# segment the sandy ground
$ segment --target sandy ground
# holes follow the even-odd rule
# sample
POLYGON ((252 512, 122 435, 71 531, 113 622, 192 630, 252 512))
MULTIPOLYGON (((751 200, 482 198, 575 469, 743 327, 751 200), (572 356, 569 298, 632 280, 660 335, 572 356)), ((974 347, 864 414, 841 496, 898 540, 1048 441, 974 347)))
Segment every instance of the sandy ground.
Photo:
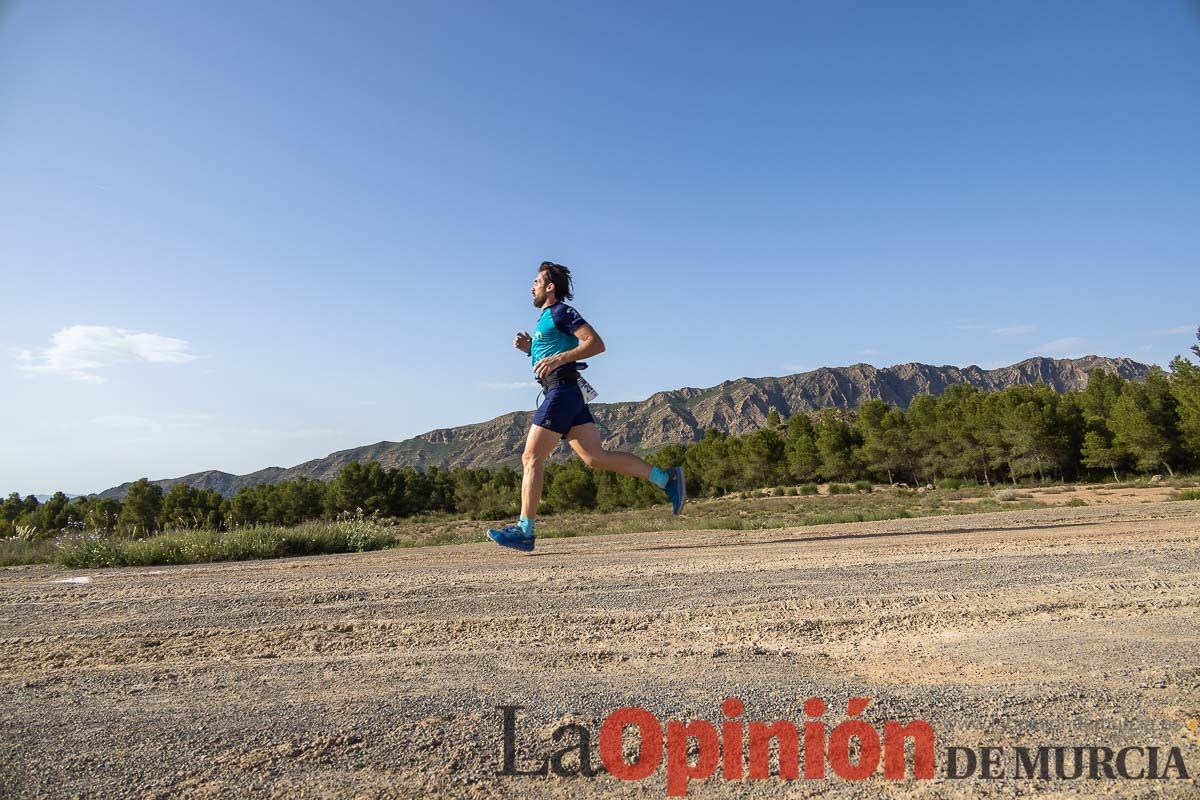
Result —
POLYGON ((1082 486, 1080 487, 1062 487, 1051 489, 1034 489, 1027 492, 1033 499, 1049 504, 1070 502, 1072 498, 1079 498, 1090 504, 1123 504, 1135 502, 1147 503, 1165 501, 1179 490, 1167 486, 1153 487, 1139 487, 1105 488, 1101 486, 1082 486))
POLYGON ((1200 797, 1200 502, 1137 502, 752 532, 708 531, 549 540, 528 557, 485 544, 215 565, 64 572, 47 566, 0 569, 0 797, 112 797, 664 797, 664 770, 637 784, 613 778, 501 777, 500 705, 518 705, 520 766, 555 748, 547 741, 561 720, 575 718, 595 733, 610 710, 642 705, 663 720, 701 718, 721 723, 720 703, 731 694, 745 701, 746 718, 804 723, 803 700, 824 697, 830 729, 843 720, 849 696, 873 698, 862 717, 881 730, 883 720, 928 720, 937 735, 937 780, 694 781, 689 796, 988 797, 1014 796, 1200 797), (942 777, 946 746, 1081 745, 1178 747, 1192 776, 1189 780, 949 780, 942 777))

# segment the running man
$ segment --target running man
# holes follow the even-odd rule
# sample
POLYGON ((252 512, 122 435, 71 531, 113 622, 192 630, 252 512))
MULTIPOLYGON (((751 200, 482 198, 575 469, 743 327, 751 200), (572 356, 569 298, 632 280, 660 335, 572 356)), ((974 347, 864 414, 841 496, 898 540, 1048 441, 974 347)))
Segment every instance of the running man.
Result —
POLYGON ((562 440, 566 440, 587 467, 612 471, 649 480, 667 493, 674 514, 678 515, 687 497, 683 469, 677 466, 665 471, 630 453, 609 451, 603 448, 600 434, 587 406, 579 382, 578 370, 587 367, 579 361, 605 352, 605 345, 594 329, 565 301, 573 298, 573 281, 569 268, 550 262, 542 262, 531 289, 534 306, 542 310, 532 337, 528 332, 518 333, 513 340, 514 347, 531 357, 536 378, 545 391, 545 398, 535 413, 522 458, 521 516, 517 523, 498 530, 488 530, 487 535, 494 543, 526 552, 533 551, 535 540, 535 517, 542 490, 545 460, 562 440))

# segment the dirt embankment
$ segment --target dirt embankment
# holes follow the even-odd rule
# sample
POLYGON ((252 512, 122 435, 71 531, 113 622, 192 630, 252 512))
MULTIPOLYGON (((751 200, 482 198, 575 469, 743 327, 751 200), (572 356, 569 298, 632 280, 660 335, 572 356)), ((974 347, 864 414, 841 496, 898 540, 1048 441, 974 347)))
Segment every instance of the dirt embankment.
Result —
POLYGON ((829 728, 842 721, 849 696, 871 697, 867 721, 926 719, 936 732, 939 775, 946 746, 1091 745, 1179 747, 1192 780, 911 781, 692 781, 689 796, 792 796, 826 792, 839 796, 1008 797, 1016 790, 1045 796, 1200 797, 1200 503, 1141 502, 762 531, 703 531, 550 540, 526 557, 486 544, 190 567, 63 572, 46 566, 0 570, 0 745, 0 796, 175 797, 664 796, 664 772, 636 784, 612 778, 497 777, 501 762, 501 705, 516 705, 521 766, 556 748, 548 739, 563 719, 579 720, 595 734, 607 712, 627 704, 645 707, 662 719, 722 719, 719 705, 729 695, 745 701, 745 719, 807 721, 801 705, 810 696, 827 700, 829 728))

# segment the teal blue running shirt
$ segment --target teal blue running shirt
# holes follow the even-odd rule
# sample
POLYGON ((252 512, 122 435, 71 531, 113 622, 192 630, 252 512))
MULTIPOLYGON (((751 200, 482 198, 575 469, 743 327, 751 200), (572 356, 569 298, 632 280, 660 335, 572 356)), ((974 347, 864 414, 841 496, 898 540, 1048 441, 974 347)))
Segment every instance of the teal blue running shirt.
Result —
MULTIPOLYGON (((574 334, 579 328, 587 323, 574 308, 560 301, 542 311, 532 336, 532 342, 530 354, 532 363, 536 365, 542 359, 568 351, 578 346, 580 341, 574 334)), ((562 365, 559 369, 576 366, 578 361, 562 365)))

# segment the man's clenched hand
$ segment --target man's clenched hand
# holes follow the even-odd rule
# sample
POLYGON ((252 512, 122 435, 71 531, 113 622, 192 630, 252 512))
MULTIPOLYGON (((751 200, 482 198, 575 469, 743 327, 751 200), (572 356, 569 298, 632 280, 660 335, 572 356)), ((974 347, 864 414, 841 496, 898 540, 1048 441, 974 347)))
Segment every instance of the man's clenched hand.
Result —
POLYGON ((513 342, 514 347, 527 355, 530 354, 532 338, 528 332, 520 332, 515 335, 513 342))
POLYGON ((562 354, 550 356, 539 361, 534 365, 534 371, 537 377, 544 380, 553 371, 566 362, 562 354))

